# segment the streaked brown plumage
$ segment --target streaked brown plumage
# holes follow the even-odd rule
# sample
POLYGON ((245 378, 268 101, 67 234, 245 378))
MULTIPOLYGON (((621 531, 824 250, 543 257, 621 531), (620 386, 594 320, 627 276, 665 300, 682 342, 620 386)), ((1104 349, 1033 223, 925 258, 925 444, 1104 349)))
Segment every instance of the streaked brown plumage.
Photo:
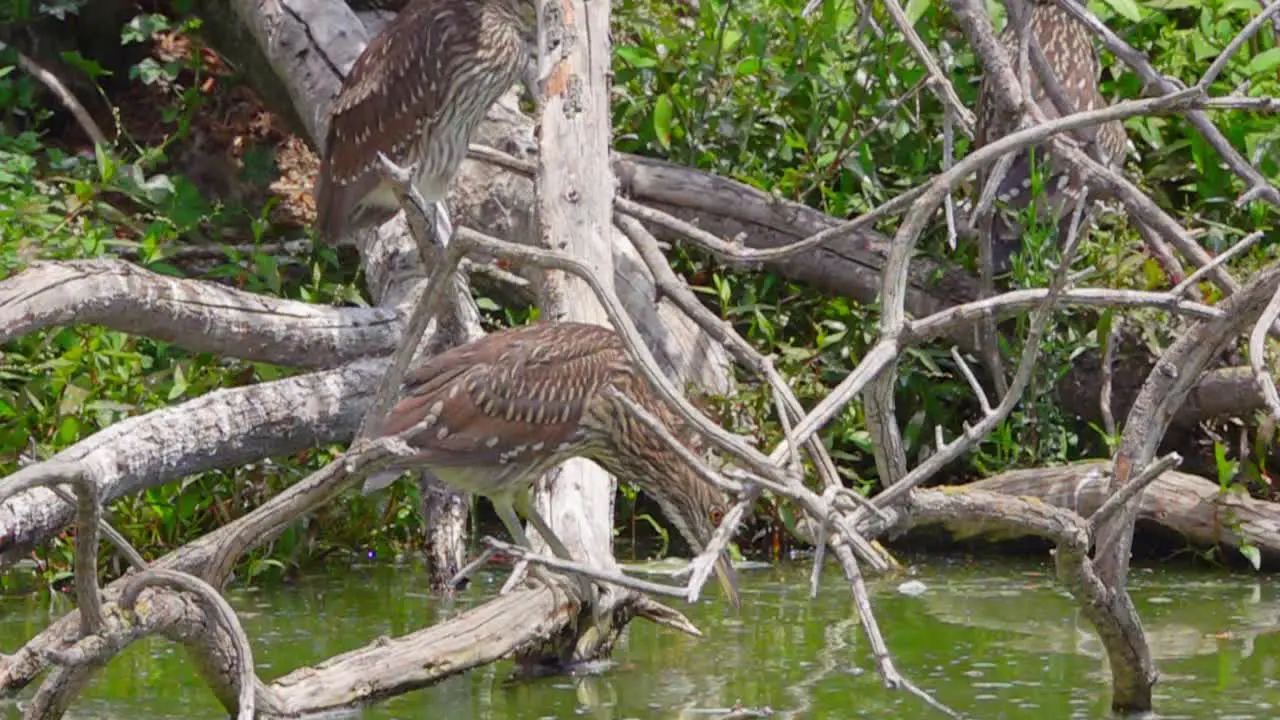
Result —
MULTIPOLYGON (((406 377, 400 401, 371 433, 374 437, 397 435, 418 453, 400 461, 397 467, 366 480, 365 493, 387 486, 400 470, 424 466, 444 482, 460 490, 488 496, 517 543, 529 546, 514 510, 520 509, 559 556, 570 560, 567 551, 528 502, 529 487, 540 475, 573 456, 592 459, 623 481, 631 481, 656 499, 665 515, 697 553, 704 550, 729 504, 723 493, 696 475, 664 442, 631 414, 608 390, 612 388, 648 410, 696 451, 691 433, 679 417, 660 400, 629 359, 620 338, 606 327, 576 323, 541 323, 498 332, 433 357, 406 377)), ((714 569, 732 604, 738 605, 736 583, 727 555, 721 555, 714 569)))
MULTIPOLYGON (((1107 105, 1098 88, 1101 66, 1088 30, 1052 0, 1030 0, 1031 21, 1030 26, 1071 107, 1077 112, 1099 109, 1107 105)), ((997 273, 1007 272, 1011 264, 1011 254, 1020 247, 1023 230, 1017 218, 1009 215, 1025 210, 1031 202, 1032 152, 1023 151, 1015 157, 995 196, 1008 211, 997 210, 991 226, 995 269, 997 273)), ((1059 218, 1059 237, 1065 242, 1070 216, 1080 192, 1081 182, 1075 173, 1055 170, 1046 146, 1034 146, 1032 151, 1043 182, 1043 193, 1037 201, 1038 209, 1059 218)), ((992 98, 993 86, 984 76, 979 92, 975 146, 981 147, 1011 131, 1006 123, 998 123, 992 98)), ((1123 161, 1127 138, 1122 122, 1112 121, 1097 127, 1096 142, 1104 163, 1118 168, 1123 161)), ((1033 68, 1028 68, 1033 97, 1040 110, 1050 119, 1062 116, 1055 103, 1042 86, 1033 68)), ((1005 49, 1016 62, 1019 44, 1016 30, 1010 24, 999 36, 1005 49)), ((986 170, 978 174, 978 190, 986 183, 986 170)), ((1090 202, 1090 210, 1096 210, 1097 202, 1090 202)), ((1077 132, 1076 137, 1083 140, 1085 136, 1077 132)))
POLYGON ((317 209, 317 224, 322 240, 335 245, 353 222, 381 220, 399 208, 394 196, 381 180, 377 156, 380 151, 402 167, 417 163, 415 183, 427 202, 443 200, 466 152, 470 136, 491 105, 517 81, 527 64, 537 36, 535 0, 414 0, 370 42, 353 65, 331 107, 325 147, 313 194, 317 209))

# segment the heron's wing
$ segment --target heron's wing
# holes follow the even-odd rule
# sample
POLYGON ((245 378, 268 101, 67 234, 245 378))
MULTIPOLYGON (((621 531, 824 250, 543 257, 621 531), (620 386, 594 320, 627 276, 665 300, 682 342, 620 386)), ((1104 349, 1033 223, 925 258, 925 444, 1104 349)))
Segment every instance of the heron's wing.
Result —
POLYGON ((384 435, 412 430, 405 440, 419 452, 417 459, 429 465, 491 465, 526 460, 533 455, 554 453, 561 444, 576 440, 583 414, 593 397, 627 361, 619 339, 611 331, 597 326, 569 323, 533 325, 497 333, 434 357, 406 378, 403 399, 395 406, 377 434, 384 435))
POLYGON ((474 44, 480 22, 471 3, 460 0, 419 0, 410 4, 371 41, 354 63, 330 109, 327 137, 314 192, 320 235, 331 243, 336 242, 356 204, 379 184, 378 152, 397 162, 402 162, 411 146, 419 141, 421 127, 440 112, 439 97, 454 66, 444 56, 453 48, 474 44))

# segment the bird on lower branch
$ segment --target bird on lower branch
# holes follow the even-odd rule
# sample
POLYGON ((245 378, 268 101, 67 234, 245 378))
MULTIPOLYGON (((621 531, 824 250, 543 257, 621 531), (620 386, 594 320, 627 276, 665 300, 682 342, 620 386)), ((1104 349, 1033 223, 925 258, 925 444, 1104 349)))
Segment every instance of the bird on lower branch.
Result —
POLYGON ((351 225, 383 221, 399 209, 397 199, 381 175, 379 151, 399 165, 415 167, 414 184, 428 204, 443 201, 467 151, 470 137, 490 107, 527 72, 537 33, 536 0, 413 0, 367 45, 350 70, 330 109, 326 142, 313 193, 320 237, 335 246, 351 225))
MULTIPOLYGON (((1019 248, 1024 230, 1018 216, 1030 205, 1032 192, 1032 155, 1041 171, 1044 191, 1037 203, 1040 211, 1050 213, 1059 223, 1059 242, 1065 244, 1071 216, 1082 187, 1082 177, 1050 159, 1048 146, 1039 145, 1016 154, 1007 174, 996 190, 996 199, 1006 207, 1003 213, 998 207, 991 224, 994 270, 998 275, 1007 272, 1011 266, 1011 255, 1019 248)), ((1029 31, 1035 37, 1073 113, 1101 109, 1107 105, 1099 90, 1101 66, 1088 30, 1053 0, 1028 0, 1031 17, 1029 31)), ((996 116, 995 83, 984 76, 979 89, 975 146, 979 148, 1015 130, 996 116)), ((1094 140, 1104 165, 1118 169, 1122 164, 1128 138, 1122 123, 1117 120, 1098 125, 1094 140)), ((1042 85, 1033 67, 1028 67, 1033 100, 1049 120, 1063 116, 1052 98, 1042 85)), ((1001 43, 1016 65, 1019 39, 1011 21, 1000 35, 1001 43)), ((1081 231, 1088 226, 1097 208, 1097 202, 1091 201, 1081 231)), ((987 181, 988 168, 978 173, 979 193, 987 181)), ((1074 137, 1083 140, 1084 133, 1076 132, 1074 137)))
MULTIPOLYGON (((530 487, 537 478, 573 456, 593 460, 622 481, 630 481, 652 496, 696 554, 705 549, 729 505, 725 494, 696 474, 664 440, 634 417, 615 392, 648 410, 695 453, 698 447, 687 425, 661 400, 628 357, 621 338, 608 327, 569 322, 535 324, 502 331, 436 355, 406 375, 399 401, 385 418, 371 426, 370 438, 397 436, 414 451, 390 469, 366 479, 365 494, 389 485, 402 470, 424 467, 455 489, 487 496, 516 544, 532 549, 516 513, 524 515, 560 559, 573 560, 568 550, 530 503, 530 487)), ((729 600, 736 608, 739 602, 735 575, 726 553, 721 553, 713 568, 729 600)), ((593 598, 587 582, 583 597, 593 598)))

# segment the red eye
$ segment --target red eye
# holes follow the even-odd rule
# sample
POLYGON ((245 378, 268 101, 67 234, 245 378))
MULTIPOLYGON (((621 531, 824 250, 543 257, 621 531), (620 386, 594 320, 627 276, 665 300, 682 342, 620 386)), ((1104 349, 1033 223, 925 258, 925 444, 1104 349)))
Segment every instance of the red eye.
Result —
POLYGON ((714 527, 719 527, 724 517, 724 511, 719 507, 714 507, 709 514, 709 519, 714 527))

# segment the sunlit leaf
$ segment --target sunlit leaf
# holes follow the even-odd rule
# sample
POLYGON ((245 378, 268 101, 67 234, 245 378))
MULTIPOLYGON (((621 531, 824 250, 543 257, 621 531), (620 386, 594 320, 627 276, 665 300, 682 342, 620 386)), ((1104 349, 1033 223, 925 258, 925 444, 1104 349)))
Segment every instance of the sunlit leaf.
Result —
POLYGON ((916 23, 927 11, 931 4, 932 0, 909 0, 905 10, 909 23, 914 26, 916 23))
POLYGON ((1261 557, 1260 550, 1256 547, 1252 545, 1242 545, 1239 549, 1240 554, 1248 560, 1255 570, 1260 570, 1261 566, 1261 557))
POLYGON ((1133 22, 1139 22, 1141 19, 1141 12, 1135 0, 1102 0, 1119 14, 1133 22))
POLYGON ((653 113, 653 120, 655 133, 659 142, 665 149, 669 149, 671 145, 671 126, 673 115, 673 104, 669 95, 663 94, 656 101, 653 113))
POLYGON ((1255 55, 1245 70, 1250 75, 1258 75, 1268 73, 1280 66, 1280 47, 1275 47, 1255 55))

